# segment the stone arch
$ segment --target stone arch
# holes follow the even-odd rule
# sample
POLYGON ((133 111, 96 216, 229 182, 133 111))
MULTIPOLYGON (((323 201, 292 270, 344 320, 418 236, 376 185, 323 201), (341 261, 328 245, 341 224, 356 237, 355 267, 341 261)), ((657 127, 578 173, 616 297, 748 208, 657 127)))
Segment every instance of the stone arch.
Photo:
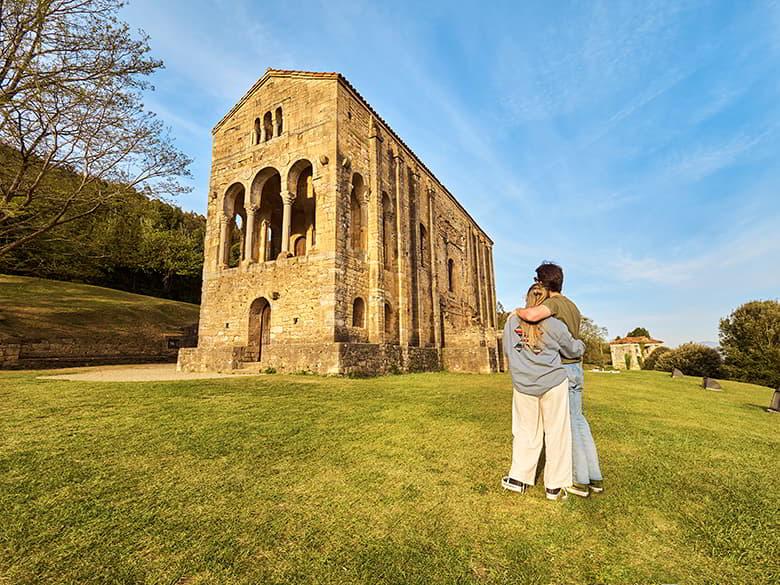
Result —
POLYGON ((367 246, 366 237, 367 233, 366 206, 364 201, 366 188, 363 178, 359 173, 354 173, 352 179, 350 197, 350 237, 351 247, 353 251, 364 252, 367 246))
POLYGON ((362 298, 358 296, 353 300, 352 313, 352 326, 359 328, 365 328, 365 304, 362 298))
POLYGON ((263 261, 275 260, 281 250, 282 237, 283 203, 281 196, 281 176, 278 170, 273 167, 265 167, 258 172, 252 182, 250 198, 252 203, 257 209, 255 220, 255 234, 256 250, 253 250, 253 256, 263 261))
POLYGON ((245 258, 244 241, 244 231, 246 223, 245 188, 242 183, 237 182, 230 185, 226 191, 223 202, 223 210, 227 223, 226 229, 224 233, 222 265, 229 267, 236 267, 245 258))
POLYGON ((247 357, 249 361, 261 361, 263 352, 263 348, 268 346, 270 342, 271 306, 267 299, 263 297, 259 297, 252 302, 249 309, 249 325, 248 330, 247 357))
POLYGON ((387 193, 382 191, 382 238, 384 265, 387 268, 393 268, 396 264, 398 252, 395 235, 396 225, 395 213, 392 202, 387 193))
POLYGON ((279 136, 281 135, 284 129, 283 110, 281 106, 280 106, 275 109, 276 127, 276 135, 279 136))
POLYGON ((269 111, 265 113, 263 120, 264 141, 269 141, 273 136, 273 126, 272 113, 269 111))
POLYGON ((291 212, 291 221, 290 232, 292 241, 296 243, 301 235, 305 238, 306 250, 316 245, 316 195, 313 182, 313 165, 308 159, 300 159, 291 166, 287 174, 287 184, 288 192, 294 195, 291 212))
POLYGON ((261 142, 262 132, 262 127, 261 122, 259 117, 255 118, 253 127, 252 144, 256 145, 261 142))

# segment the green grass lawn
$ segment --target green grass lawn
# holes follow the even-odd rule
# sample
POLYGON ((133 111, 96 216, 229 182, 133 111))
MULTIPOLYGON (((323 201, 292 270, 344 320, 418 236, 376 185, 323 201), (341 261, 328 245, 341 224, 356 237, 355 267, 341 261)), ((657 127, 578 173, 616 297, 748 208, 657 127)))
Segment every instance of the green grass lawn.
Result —
POLYGON ((0 275, 0 342, 5 338, 21 340, 55 340, 65 338, 84 339, 90 341, 100 338, 115 340, 140 336, 151 336, 158 338, 164 332, 170 332, 198 321, 199 306, 95 286, 20 276, 0 275))
POLYGON ((0 583, 153 583, 158 584, 375 583, 618 583, 743 584, 776 583, 779 578, 778 426, 780 415, 766 414, 770 389, 724 381, 724 393, 704 392, 696 379, 673 380, 657 371, 615 375, 586 374, 586 408, 600 451, 608 491, 592 499, 547 502, 539 485, 525 496, 502 491, 498 485, 510 462, 510 386, 505 375, 420 374, 361 380, 304 376, 268 376, 174 383, 92 383, 37 380, 30 372, 0 375, 0 583))

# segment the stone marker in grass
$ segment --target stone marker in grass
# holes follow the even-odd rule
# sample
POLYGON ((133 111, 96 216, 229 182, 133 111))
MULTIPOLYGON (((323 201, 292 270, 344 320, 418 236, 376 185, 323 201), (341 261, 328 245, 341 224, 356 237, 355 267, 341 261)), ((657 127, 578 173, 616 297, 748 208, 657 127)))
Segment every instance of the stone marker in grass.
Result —
POLYGON ((769 412, 773 412, 775 413, 780 412, 780 387, 774 391, 770 405, 770 407, 766 410, 769 412))
POLYGON ((721 391, 722 388, 718 381, 708 377, 703 378, 702 386, 704 389, 716 391, 721 391))
POLYGON ((681 378, 684 376, 682 371, 676 368, 674 368, 671 375, 672 378, 681 378))

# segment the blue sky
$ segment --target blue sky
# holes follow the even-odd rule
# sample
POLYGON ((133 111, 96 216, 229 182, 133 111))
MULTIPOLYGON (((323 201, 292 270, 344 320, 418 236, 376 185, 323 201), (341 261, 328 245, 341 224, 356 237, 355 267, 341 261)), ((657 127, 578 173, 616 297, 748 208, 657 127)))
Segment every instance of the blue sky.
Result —
POLYGON ((613 338, 640 324, 668 343, 717 340, 718 320, 746 300, 780 297, 780 1, 508 2, 294 2, 132 0, 122 15, 134 27, 150 34, 152 51, 167 67, 153 77, 156 90, 148 94, 147 105, 170 126, 178 146, 194 159, 192 192, 177 201, 185 208, 204 212, 211 151, 210 129, 268 67, 342 72, 450 189, 493 238, 498 297, 506 306, 517 306, 541 259, 557 260, 566 270, 565 292, 613 338))

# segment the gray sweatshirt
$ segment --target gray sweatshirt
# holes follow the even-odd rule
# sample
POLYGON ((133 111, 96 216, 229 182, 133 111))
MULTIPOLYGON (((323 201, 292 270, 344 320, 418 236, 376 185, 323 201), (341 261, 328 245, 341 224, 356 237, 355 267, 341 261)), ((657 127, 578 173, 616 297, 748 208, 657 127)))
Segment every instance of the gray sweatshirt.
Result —
POLYGON ((503 334, 503 350, 507 358, 514 389, 522 393, 535 396, 541 396, 567 379, 567 374, 561 362, 561 356, 572 359, 580 358, 584 354, 585 347, 582 341, 574 339, 563 322, 553 317, 548 318, 541 322, 543 334, 541 339, 543 348, 539 353, 534 353, 515 331, 520 325, 520 320, 513 312, 507 320, 503 334))

